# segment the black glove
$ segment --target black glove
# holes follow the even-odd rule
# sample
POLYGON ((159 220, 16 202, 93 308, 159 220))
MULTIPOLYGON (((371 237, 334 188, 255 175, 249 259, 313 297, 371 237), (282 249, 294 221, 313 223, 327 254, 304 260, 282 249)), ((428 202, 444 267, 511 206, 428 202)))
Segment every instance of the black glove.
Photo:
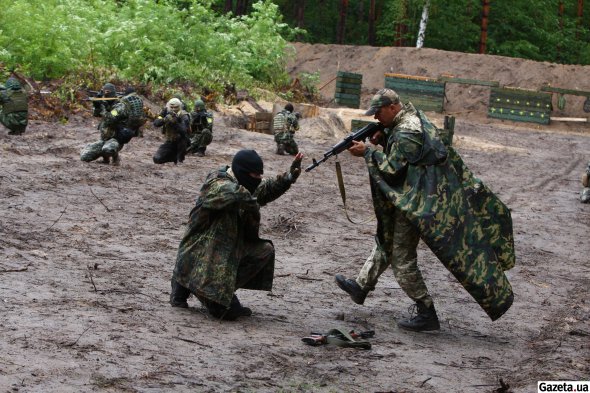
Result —
POLYGON ((176 115, 177 114, 170 113, 166 115, 165 119, 168 123, 175 124, 177 122, 178 118, 176 115))
POLYGON ((301 165, 302 161, 303 160, 295 158, 297 159, 294 159, 291 165, 289 173, 291 182, 294 184, 301 173, 301 165))

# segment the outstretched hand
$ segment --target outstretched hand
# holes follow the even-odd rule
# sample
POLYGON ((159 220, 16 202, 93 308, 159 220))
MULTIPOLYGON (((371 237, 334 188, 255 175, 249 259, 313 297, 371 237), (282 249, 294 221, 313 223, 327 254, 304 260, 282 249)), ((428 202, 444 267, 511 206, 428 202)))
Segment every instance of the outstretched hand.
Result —
POLYGON ((301 168, 302 160, 304 156, 303 153, 299 152, 295 157, 291 165, 289 173, 290 173, 292 183, 296 183, 295 182, 301 173, 301 168))

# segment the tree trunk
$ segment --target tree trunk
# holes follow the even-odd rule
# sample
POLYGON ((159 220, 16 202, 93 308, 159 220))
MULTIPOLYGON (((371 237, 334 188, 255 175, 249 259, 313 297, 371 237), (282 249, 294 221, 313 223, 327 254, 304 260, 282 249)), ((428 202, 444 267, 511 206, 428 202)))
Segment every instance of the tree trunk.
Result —
POLYGON ((237 0, 236 11, 235 13, 237 17, 245 14, 247 4, 247 0, 237 0))
POLYGON ((227 13, 234 11, 233 10, 233 0, 227 0, 225 1, 224 12, 227 13))
POLYGON ((577 11, 577 21, 578 27, 576 31, 576 38, 579 39, 580 37, 580 31, 582 27, 583 23, 583 0, 578 0, 577 11))
POLYGON ((418 48, 422 48, 424 44, 425 35, 428 21, 429 15, 430 0, 426 0, 425 4, 424 4, 421 18, 417 41, 416 43, 416 47, 418 48))
POLYGON ((375 23, 375 0, 371 0, 370 3, 369 15, 368 26, 368 44, 372 46, 375 46, 376 42, 375 23))
POLYGON ((405 46, 405 36, 408 30, 408 27, 406 23, 407 17, 408 6, 407 5, 407 0, 402 0, 400 1, 402 11, 401 14, 402 15, 400 21, 395 24, 395 37, 394 46, 399 47, 405 46))
POLYGON ((296 15, 297 27, 302 28, 304 27, 304 23, 305 5, 305 0, 298 0, 297 2, 296 15))
POLYGON ((486 54, 487 37, 488 21, 490 6, 490 0, 482 0, 482 12, 481 29, 479 49, 479 54, 486 54))
POLYGON ((346 24, 346 20, 348 4, 348 0, 341 0, 340 14, 340 18, 337 33, 337 43, 339 44, 343 44, 344 42, 345 30, 346 24))

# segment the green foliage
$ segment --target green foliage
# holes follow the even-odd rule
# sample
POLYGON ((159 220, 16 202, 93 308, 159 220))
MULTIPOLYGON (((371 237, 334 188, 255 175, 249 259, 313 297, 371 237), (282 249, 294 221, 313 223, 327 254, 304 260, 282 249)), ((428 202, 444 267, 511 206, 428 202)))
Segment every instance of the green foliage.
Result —
POLYGON ((0 0, 0 61, 38 78, 59 78, 69 73, 100 69, 109 71, 112 77, 146 83, 166 84, 187 81, 212 88, 220 88, 230 83, 245 87, 259 84, 268 85, 284 83, 288 78, 285 70, 287 38, 298 32, 282 23, 278 7, 269 0, 261 0, 253 4, 251 14, 238 18, 216 14, 211 7, 213 0, 128 0, 124 1, 94 0, 0 0))

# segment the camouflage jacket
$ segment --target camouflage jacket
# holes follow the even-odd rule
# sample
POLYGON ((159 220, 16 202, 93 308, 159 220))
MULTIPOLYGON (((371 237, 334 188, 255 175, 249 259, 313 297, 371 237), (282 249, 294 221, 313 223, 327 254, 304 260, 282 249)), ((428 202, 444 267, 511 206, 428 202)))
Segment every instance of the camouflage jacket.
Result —
POLYGON ((213 126, 213 114, 208 111, 205 110, 201 111, 194 111, 190 113, 190 120, 191 124, 190 131, 191 135, 199 134, 206 130, 208 130, 211 134, 213 126))
POLYGON ((178 113, 168 112, 165 108, 158 118, 154 120, 153 125, 156 127, 163 127, 161 132, 165 135, 165 140, 169 142, 173 142, 181 138, 189 139, 190 119, 189 113, 181 109, 178 113))
MULTIPOLYGON (((238 183, 228 166, 224 166, 209 174, 205 183, 202 187, 195 206, 191 211, 188 224, 179 246, 173 278, 193 293, 228 307, 235 290, 236 277, 245 242, 252 241, 259 241, 260 207, 278 198, 290 188, 291 183, 287 172, 272 179, 264 179, 255 191, 254 196, 238 183)), ((265 268, 253 279, 251 285, 246 289, 265 290, 272 290, 274 264, 265 268)))
POLYGON ((126 125, 128 117, 128 108, 122 101, 104 101, 102 105, 95 109, 95 114, 98 112, 102 120, 98 127, 101 133, 101 139, 105 141, 116 137, 117 129, 122 126, 126 125))
POLYGON ((273 130, 275 135, 281 133, 285 132, 289 132, 293 133, 299 129, 299 124, 298 119, 296 115, 286 110, 282 110, 276 114, 273 120, 273 130))
POLYGON ((493 320, 497 319, 510 307, 513 297, 512 288, 504 273, 515 265, 514 242, 510 210, 466 167, 461 158, 452 147, 444 145, 435 126, 420 112, 408 103, 397 116, 391 129, 386 130, 388 140, 383 152, 369 148, 365 154, 370 176, 376 215, 389 214, 388 209, 399 208, 420 232, 422 239, 493 320))

